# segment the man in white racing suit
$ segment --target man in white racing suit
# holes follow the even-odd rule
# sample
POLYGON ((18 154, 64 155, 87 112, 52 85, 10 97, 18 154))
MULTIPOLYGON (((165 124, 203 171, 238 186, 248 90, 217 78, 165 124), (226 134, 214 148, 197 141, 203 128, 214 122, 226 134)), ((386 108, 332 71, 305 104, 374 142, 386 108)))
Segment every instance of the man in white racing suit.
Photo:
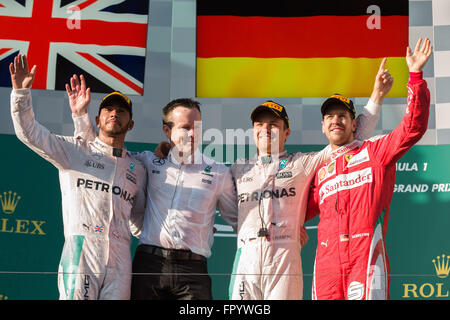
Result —
POLYGON ((102 101, 97 122, 99 129, 99 137, 89 142, 79 137, 66 137, 53 134, 35 120, 30 92, 36 70, 36 65, 29 71, 26 56, 18 55, 10 66, 11 79, 13 86, 11 97, 11 113, 15 131, 18 138, 35 152, 54 165, 59 171, 65 241, 58 272, 58 286, 61 299, 129 299, 131 283, 130 229, 136 231, 140 226, 144 212, 145 200, 146 173, 144 167, 130 155, 123 145, 126 133, 133 126, 131 106, 131 101, 125 96, 116 92, 105 97, 102 101))
MULTIPOLYGON (((252 159, 239 160, 231 166, 231 170, 237 188, 239 212, 237 248, 230 287, 230 299, 238 300, 263 299, 278 300, 293 299, 302 299, 303 291, 301 252, 301 231, 304 221, 310 188, 316 169, 332 154, 329 146, 320 152, 287 154, 284 145, 289 135, 289 120, 284 106, 272 101, 267 101, 253 110, 251 117, 253 124, 253 136, 259 153, 252 159)), ((384 59, 379 68, 371 98, 359 118, 356 135, 361 139, 369 137, 375 128, 384 96, 389 92, 393 82, 388 71, 384 69, 386 60, 384 59)))

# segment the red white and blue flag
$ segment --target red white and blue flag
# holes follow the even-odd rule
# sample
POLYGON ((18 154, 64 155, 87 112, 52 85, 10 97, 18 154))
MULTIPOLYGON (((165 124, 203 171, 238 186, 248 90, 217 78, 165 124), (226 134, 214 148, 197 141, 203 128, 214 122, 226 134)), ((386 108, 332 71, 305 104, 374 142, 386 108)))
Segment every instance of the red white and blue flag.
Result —
POLYGON ((27 55, 30 67, 37 64, 37 73, 33 85, 34 89, 65 90, 65 85, 73 74, 83 74, 91 91, 105 93, 113 91, 120 91, 127 94, 143 95, 149 0, 0 0, 0 86, 11 87, 8 65, 18 53, 27 55))

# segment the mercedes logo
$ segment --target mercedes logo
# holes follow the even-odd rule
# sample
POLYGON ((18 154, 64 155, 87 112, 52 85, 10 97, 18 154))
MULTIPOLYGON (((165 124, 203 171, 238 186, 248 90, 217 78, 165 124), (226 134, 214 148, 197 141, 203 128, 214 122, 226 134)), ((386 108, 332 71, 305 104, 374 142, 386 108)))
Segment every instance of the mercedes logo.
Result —
POLYGON ((152 161, 154 165, 156 165, 160 166, 164 165, 165 161, 165 159, 161 158, 154 158, 156 159, 152 159, 154 160, 152 161))

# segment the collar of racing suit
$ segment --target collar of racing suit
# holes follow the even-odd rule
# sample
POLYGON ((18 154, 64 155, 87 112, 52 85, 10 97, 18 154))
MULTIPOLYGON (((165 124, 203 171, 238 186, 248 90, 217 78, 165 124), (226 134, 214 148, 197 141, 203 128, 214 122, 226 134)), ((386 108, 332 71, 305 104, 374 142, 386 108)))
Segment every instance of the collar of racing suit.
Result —
POLYGON ((362 145, 362 141, 357 140, 353 140, 353 141, 345 145, 344 145, 333 151, 332 151, 331 155, 331 159, 334 160, 338 158, 340 156, 344 154, 361 146, 362 145))
POLYGON ((278 153, 274 153, 270 155, 266 155, 262 156, 256 155, 256 163, 259 165, 268 164, 273 162, 277 162, 279 158, 280 159, 285 158, 287 154, 287 152, 286 150, 278 153))
POLYGON ((193 162, 191 161, 192 159, 192 154, 188 156, 185 162, 181 163, 179 162, 173 154, 172 149, 170 149, 168 156, 168 160, 174 164, 178 166, 180 166, 184 164, 193 164, 202 163, 203 159, 203 156, 197 147, 193 155, 194 157, 193 162))
POLYGON ((127 152, 127 150, 125 146, 122 148, 115 148, 106 144, 97 137, 96 137, 94 141, 94 143, 98 148, 102 150, 102 152, 108 155, 115 157, 123 157, 127 152))

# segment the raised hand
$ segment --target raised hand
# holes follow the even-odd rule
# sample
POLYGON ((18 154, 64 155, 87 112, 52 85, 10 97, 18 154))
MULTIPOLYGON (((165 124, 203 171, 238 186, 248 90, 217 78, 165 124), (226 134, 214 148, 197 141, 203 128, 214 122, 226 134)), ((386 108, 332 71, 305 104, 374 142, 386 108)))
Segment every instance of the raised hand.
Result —
POLYGON ((86 85, 85 80, 83 75, 80 75, 80 79, 78 79, 77 75, 73 75, 70 79, 70 87, 69 84, 65 84, 67 94, 69 99, 69 103, 72 113, 76 115, 76 116, 80 116, 87 113, 87 108, 90 102, 91 97, 90 92, 90 88, 86 89, 86 85))
POLYGON ((391 89, 393 85, 394 80, 391 75, 387 69, 385 69, 387 58, 384 58, 381 63, 377 74, 375 80, 374 88, 371 97, 372 101, 378 104, 382 104, 384 97, 388 94, 391 89))
POLYGON ((423 68, 431 55, 433 47, 432 47, 430 39, 426 38, 421 48, 422 38, 417 41, 415 49, 413 54, 411 49, 408 45, 406 55, 406 61, 410 72, 420 72, 423 68))
POLYGON ((31 88, 35 77, 36 71, 36 65, 33 66, 31 72, 29 71, 27 59, 25 55, 18 54, 14 59, 14 62, 10 63, 9 67, 11 78, 12 85, 14 89, 18 89, 31 88))

